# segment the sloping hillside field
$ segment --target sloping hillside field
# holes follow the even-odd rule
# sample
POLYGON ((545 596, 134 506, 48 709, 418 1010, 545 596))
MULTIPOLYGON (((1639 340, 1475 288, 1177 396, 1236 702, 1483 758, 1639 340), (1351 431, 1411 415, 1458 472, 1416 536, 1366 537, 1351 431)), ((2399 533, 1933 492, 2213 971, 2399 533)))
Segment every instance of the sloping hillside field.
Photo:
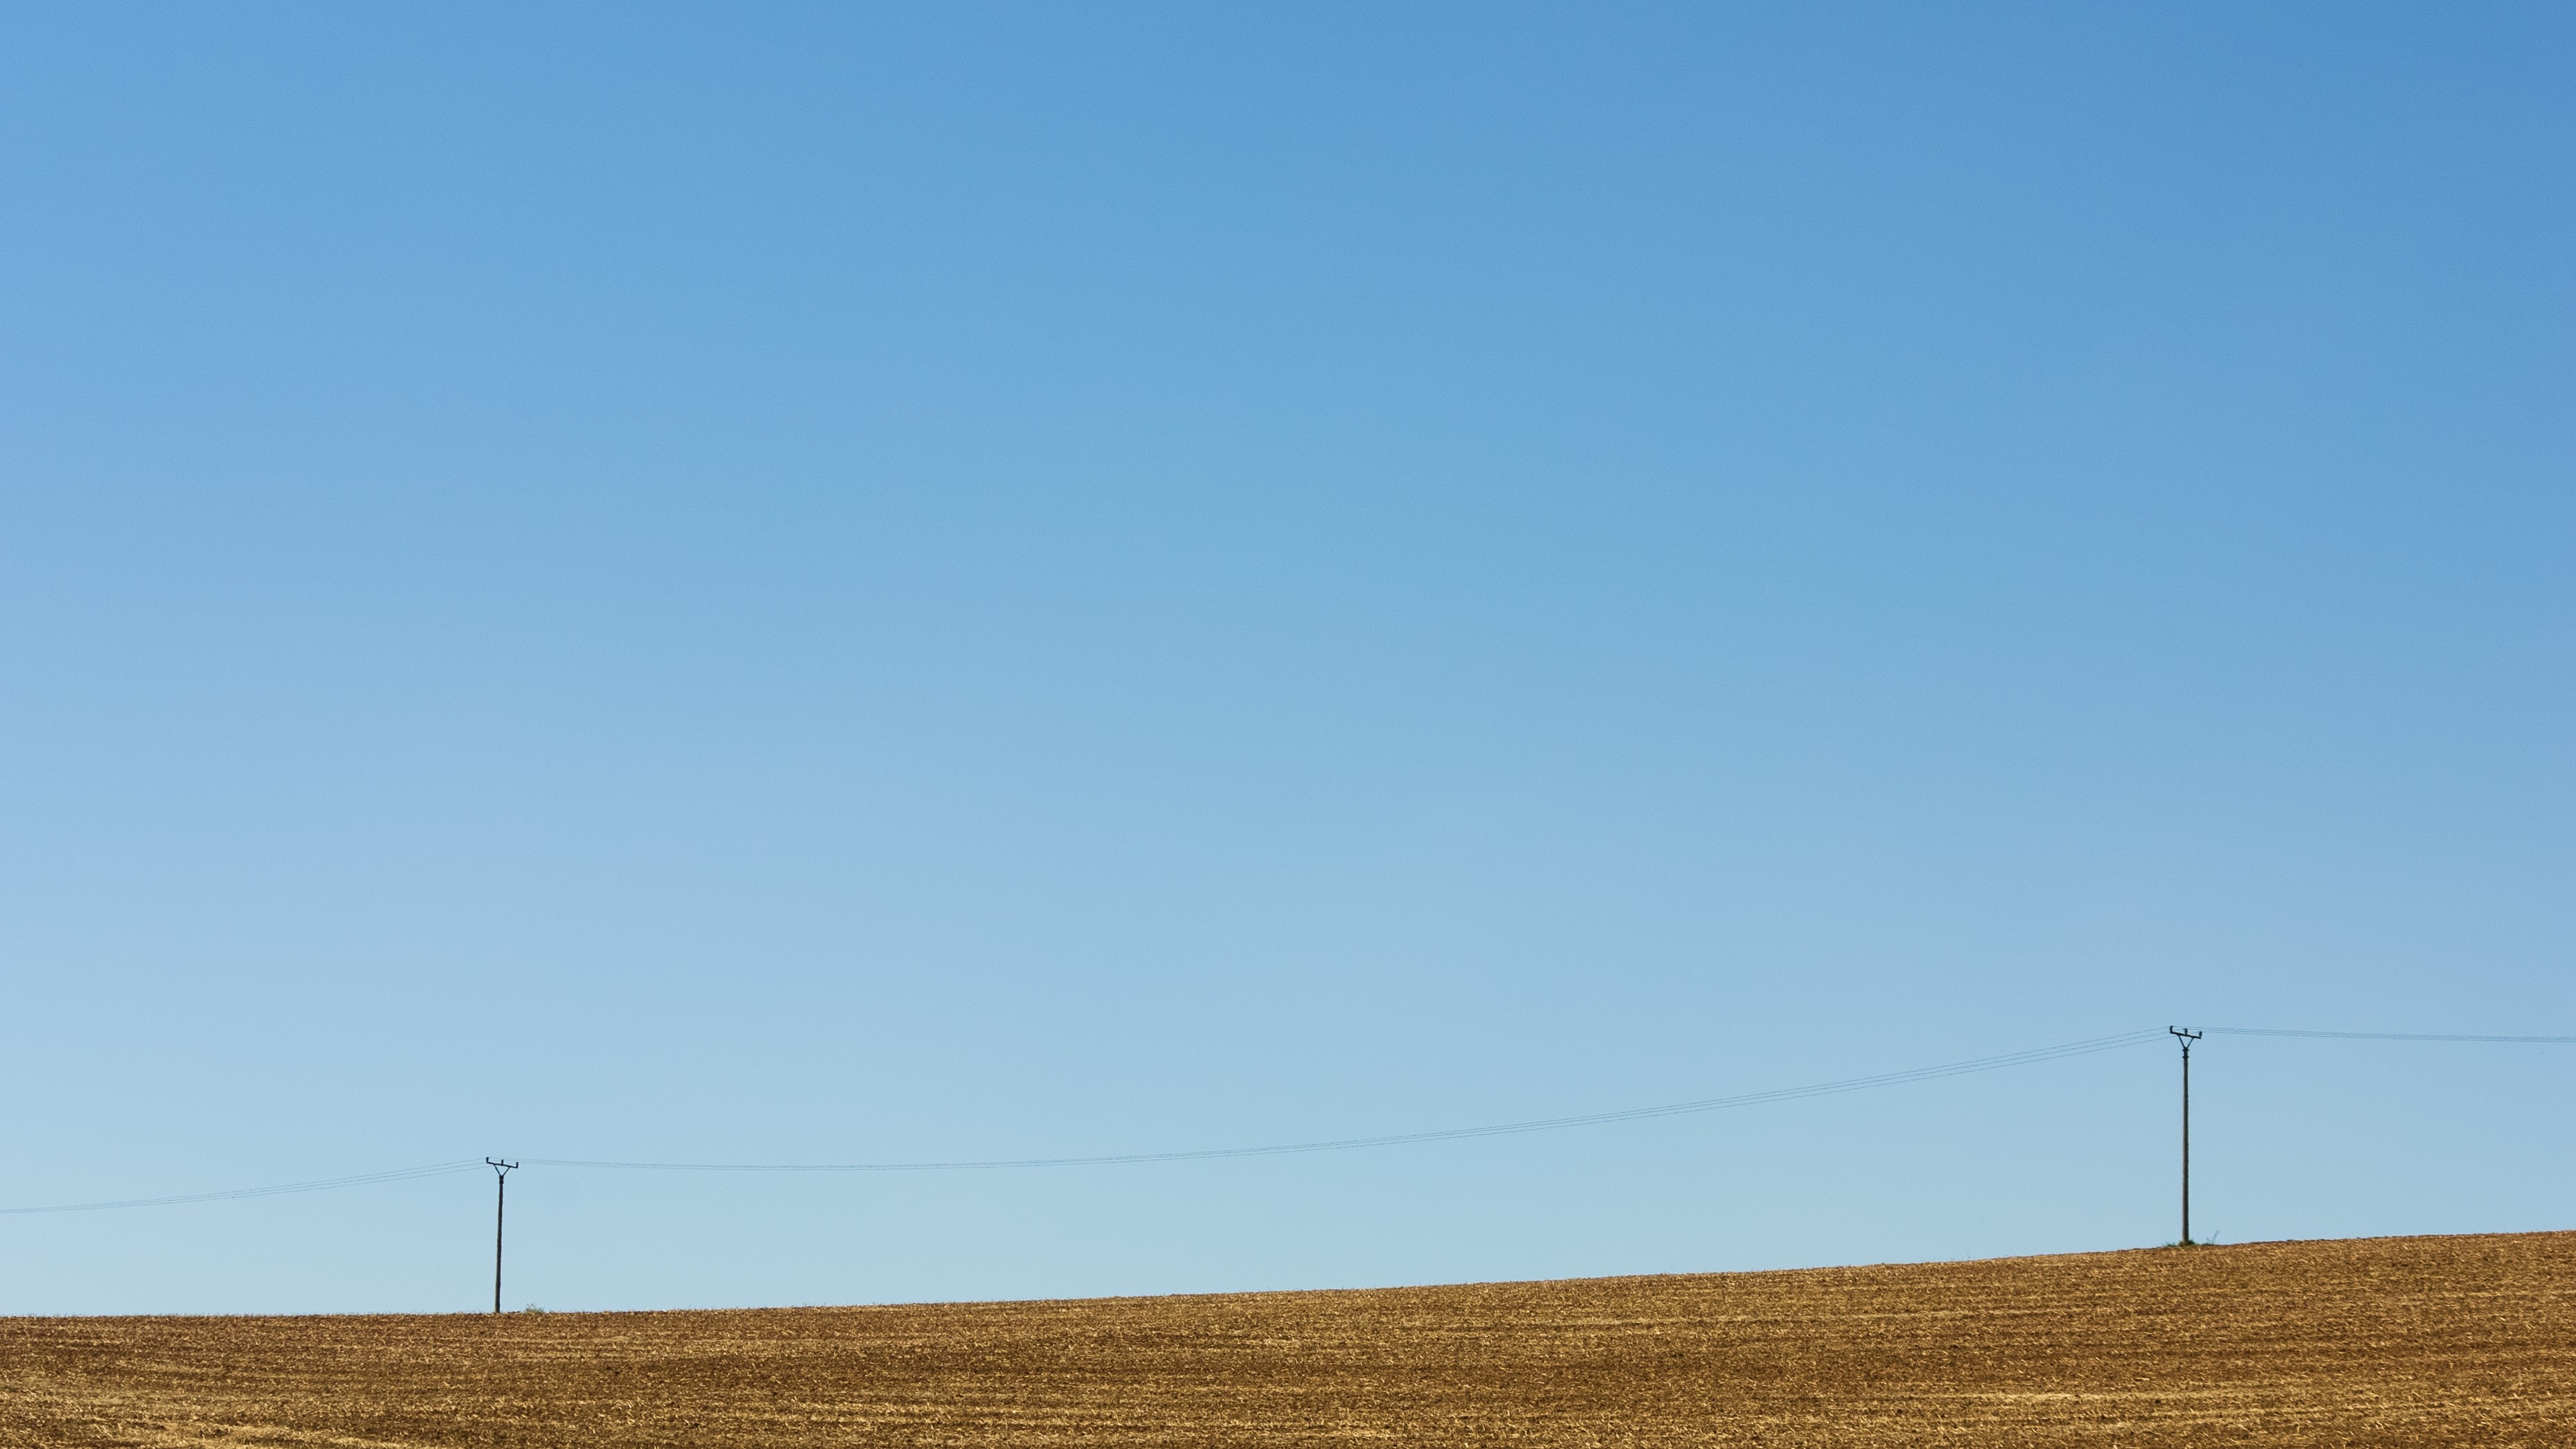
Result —
POLYGON ((1950 1264, 1339 1292, 843 1309, 559 1315, 0 1320, 0 1441, 12 1445, 928 1445, 1400 1443, 1550 1445, 2576 1445, 2576 1233, 2247 1245, 1950 1264))

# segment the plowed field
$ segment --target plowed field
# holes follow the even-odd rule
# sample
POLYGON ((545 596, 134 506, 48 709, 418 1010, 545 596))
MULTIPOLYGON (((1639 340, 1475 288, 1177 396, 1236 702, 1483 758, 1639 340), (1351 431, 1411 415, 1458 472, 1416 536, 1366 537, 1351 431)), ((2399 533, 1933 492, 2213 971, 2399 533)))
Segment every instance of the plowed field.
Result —
POLYGON ((2269 1244, 1944 1264, 1335 1292, 838 1309, 554 1315, 0 1320, 0 1441, 10 1445, 796 1445, 1313 1444, 1344 1441, 1484 1445, 2576 1445, 2576 1233, 2269 1244))

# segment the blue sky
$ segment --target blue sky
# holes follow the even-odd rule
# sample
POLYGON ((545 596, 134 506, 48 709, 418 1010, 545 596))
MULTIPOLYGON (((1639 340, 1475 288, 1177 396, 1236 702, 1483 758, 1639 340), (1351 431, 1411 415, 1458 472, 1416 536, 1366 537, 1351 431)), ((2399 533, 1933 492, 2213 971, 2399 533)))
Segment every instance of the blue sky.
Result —
MULTIPOLYGON (((18 8, 0 33, 0 1092, 0 1206, 196 1191, 483 1156, 826 1162, 1152 1151, 1451 1127, 1789 1086, 2179 1022, 2396 1031, 2576 1032, 2576 589, 2573 23, 2555 7, 1484 7, 18 8)), ((528 1169, 512 1186, 511 1306, 625 1307, 1157 1292, 1756 1267, 2117 1247, 2172 1237, 2173 1061, 2162 1045, 1927 1086, 1569 1133, 1328 1156, 1019 1174, 713 1179, 528 1169)), ((2229 1238, 2568 1227, 2572 1050, 2213 1039, 2196 1060, 2196 1227, 2229 1238)), ((0 1219, 0 1312, 468 1309, 487 1301, 489 1181, 468 1177, 208 1206, 0 1219)))

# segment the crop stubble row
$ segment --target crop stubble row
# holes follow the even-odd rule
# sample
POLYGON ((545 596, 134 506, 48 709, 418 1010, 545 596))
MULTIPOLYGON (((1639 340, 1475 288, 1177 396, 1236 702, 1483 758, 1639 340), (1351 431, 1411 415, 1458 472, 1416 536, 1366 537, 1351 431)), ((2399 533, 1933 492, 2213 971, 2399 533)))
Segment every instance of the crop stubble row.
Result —
POLYGON ((1414 1443, 1484 1445, 2576 1445, 2576 1233, 2252 1245, 1962 1263, 1379 1290, 872 1308, 609 1314, 0 1320, 0 1445, 989 1445, 1414 1443))

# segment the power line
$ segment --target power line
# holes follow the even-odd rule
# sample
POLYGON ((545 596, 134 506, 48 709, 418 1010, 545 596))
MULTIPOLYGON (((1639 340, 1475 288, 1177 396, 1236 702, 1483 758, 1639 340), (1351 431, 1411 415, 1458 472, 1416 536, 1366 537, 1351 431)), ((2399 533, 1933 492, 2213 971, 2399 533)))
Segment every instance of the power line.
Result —
MULTIPOLYGON (((757 1164, 622 1162, 525 1158, 527 1165, 631 1170, 763 1172, 861 1172, 983 1170, 1128 1164, 1322 1152, 1547 1131, 1837 1094, 2002 1069, 2115 1049, 2151 1040, 2158 1032, 2141 1031, 1906 1071, 1700 1101, 1531 1121, 1393 1135, 1247 1147, 1081 1157, 905 1163, 757 1164)), ((0 1215, 59 1213, 177 1205, 306 1192, 449 1175, 491 1165, 482 1160, 464 1159, 409 1168, 279 1185, 139 1199, 0 1208, 0 1215)))
MULTIPOLYGON (((606 1170, 787 1173, 972 1171, 1122 1165, 1302 1154, 1398 1146, 1560 1130, 1713 1111, 1877 1089, 1998 1070, 2120 1049, 2168 1035, 2149 1029, 1939 1065, 1795 1087, 1647 1107, 1452 1129, 1241 1147, 1040 1158, 850 1163, 734 1163, 524 1159, 529 1165, 606 1170)), ((263 1186, 132 1199, 0 1207, 0 1217, 185 1205, 332 1190, 453 1175, 488 1165, 484 1160, 463 1159, 368 1173, 263 1186)), ((2214 1027, 2209 1032, 2228 1035, 2417 1042, 2538 1044, 2576 1044, 2576 1036, 2538 1036, 2363 1032, 2214 1027)))
POLYGON ((1328 1152, 1538 1132, 1703 1112, 1872 1089, 2009 1068, 2138 1045, 2164 1035, 2160 1030, 2143 1030, 1985 1058, 1805 1086, 1649 1107, 1473 1127, 1259 1146, 1050 1158, 813 1164, 709 1163, 526 1159, 531 1165, 620 1170, 721 1172, 905 1172, 1025 1169, 1119 1165, 1328 1152))
POLYGON ((449 1175, 467 1171, 483 1164, 468 1159, 414 1167, 277 1185, 135 1199, 0 1208, 0 1215, 31 1215, 181 1205, 320 1191, 449 1175))
POLYGON ((2536 1044, 2576 1044, 2576 1036, 2537 1036, 2364 1032, 2279 1029, 2212 1027, 2209 1032, 2230 1035, 2302 1038, 2430 1042, 2536 1044))

